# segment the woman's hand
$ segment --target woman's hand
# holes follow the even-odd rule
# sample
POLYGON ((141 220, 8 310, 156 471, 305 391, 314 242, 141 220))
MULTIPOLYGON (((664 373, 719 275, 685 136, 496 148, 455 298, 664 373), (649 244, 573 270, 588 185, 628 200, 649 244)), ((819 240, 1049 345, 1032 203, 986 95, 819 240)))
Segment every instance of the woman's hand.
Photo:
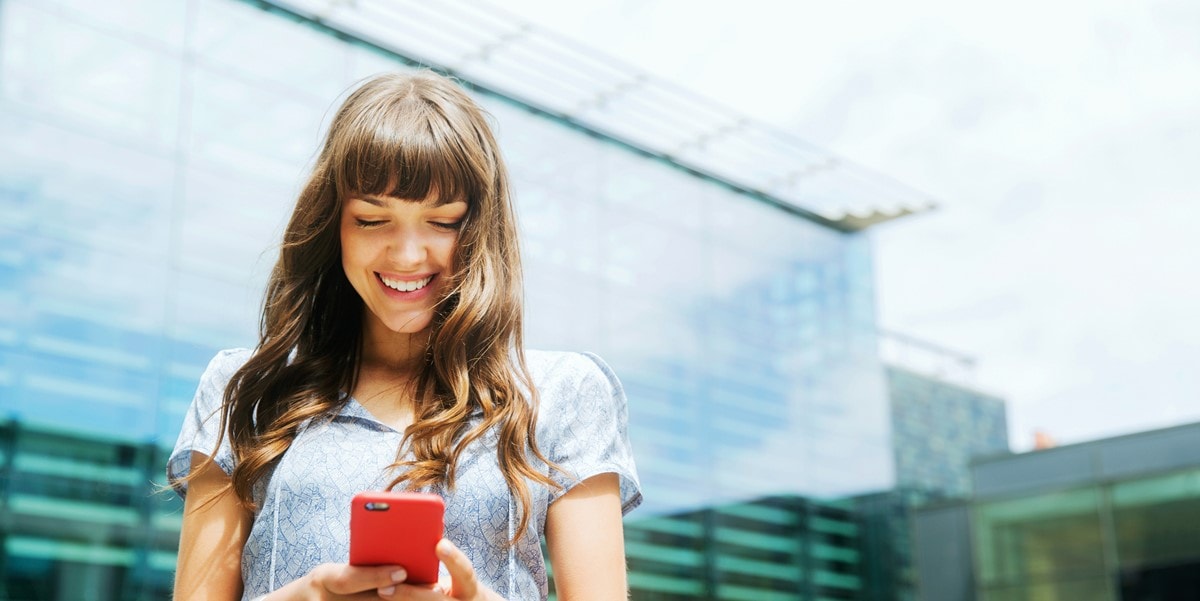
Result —
POLYGON ((404 569, 398 566, 355 566, 331 563, 318 565, 307 575, 255 601, 283 601, 287 600, 302 601, 360 601, 377 600, 384 590, 394 590, 396 585, 403 582, 407 576, 404 569))
POLYGON ((504 601, 499 595, 479 582, 472 564, 468 557, 448 539, 443 539, 437 544, 436 553, 439 559, 446 567, 450 577, 442 579, 431 588, 400 584, 379 589, 379 596, 385 599, 427 601, 444 601, 448 599, 463 601, 504 601))

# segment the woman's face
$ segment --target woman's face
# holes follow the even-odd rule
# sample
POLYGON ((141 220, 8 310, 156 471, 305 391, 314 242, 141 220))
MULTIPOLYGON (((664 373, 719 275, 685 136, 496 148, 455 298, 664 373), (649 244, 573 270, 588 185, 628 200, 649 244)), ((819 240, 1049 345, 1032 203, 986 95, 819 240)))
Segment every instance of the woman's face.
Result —
POLYGON ((430 326, 436 306, 447 292, 461 223, 468 210, 467 202, 457 201, 439 205, 435 196, 419 202, 380 196, 348 198, 342 210, 340 233, 343 268, 348 279, 365 303, 368 328, 380 326, 391 332, 410 334, 422 332, 430 326))

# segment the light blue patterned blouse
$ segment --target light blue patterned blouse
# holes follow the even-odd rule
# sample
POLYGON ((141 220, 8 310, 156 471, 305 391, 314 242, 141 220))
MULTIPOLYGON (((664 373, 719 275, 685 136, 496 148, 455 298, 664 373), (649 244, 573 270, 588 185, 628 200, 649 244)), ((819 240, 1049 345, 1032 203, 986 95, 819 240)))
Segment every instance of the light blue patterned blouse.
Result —
MULTIPOLYGON (((541 452, 574 475, 575 480, 556 471, 550 476, 566 488, 554 493, 544 486, 531 486, 533 520, 514 547, 507 547, 521 515, 497 466, 495 447, 497 433, 493 430, 471 445, 460 458, 455 491, 435 490, 446 500, 445 535, 471 558, 480 580, 507 599, 546 599, 547 577, 540 542, 548 505, 577 482, 597 474, 612 472, 618 474, 623 514, 641 503, 640 487, 627 434, 627 404, 621 385, 612 370, 599 358, 590 354, 526 351, 527 362, 541 398, 536 436, 541 452)), ((259 508, 242 555, 243 600, 263 595, 305 575, 320 562, 348 562, 350 500, 359 491, 383 489, 393 478, 385 469, 394 461, 402 434, 378 421, 352 398, 333 420, 314 421, 302 429, 269 478, 256 487, 254 497, 259 508)), ((204 373, 166 469, 172 481, 190 472, 192 452, 213 453, 223 392, 233 373, 251 356, 247 349, 218 352, 204 373)), ((227 474, 235 465, 226 440, 214 459, 227 474)), ((176 488, 182 497, 187 488, 176 488)))

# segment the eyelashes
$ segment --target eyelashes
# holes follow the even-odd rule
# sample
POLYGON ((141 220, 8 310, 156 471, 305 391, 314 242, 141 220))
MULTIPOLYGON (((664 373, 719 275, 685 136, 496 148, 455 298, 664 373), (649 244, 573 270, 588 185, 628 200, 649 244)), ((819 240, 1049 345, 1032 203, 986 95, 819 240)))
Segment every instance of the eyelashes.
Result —
MULTIPOLYGON (((369 229, 381 226, 387 224, 388 220, 370 220, 355 218, 355 226, 362 229, 369 229)), ((456 231, 460 229, 462 225, 462 220, 451 222, 429 222, 430 225, 438 229, 446 231, 456 231)))

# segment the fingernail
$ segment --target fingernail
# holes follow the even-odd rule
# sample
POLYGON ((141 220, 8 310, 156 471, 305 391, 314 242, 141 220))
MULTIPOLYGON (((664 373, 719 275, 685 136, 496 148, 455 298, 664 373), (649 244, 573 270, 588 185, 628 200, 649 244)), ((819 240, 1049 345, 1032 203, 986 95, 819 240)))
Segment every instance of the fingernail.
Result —
POLYGON ((387 596, 392 594, 396 591, 394 586, 386 586, 378 590, 379 594, 387 596))
POLYGON ((401 582, 405 581, 407 575, 405 569, 399 569, 391 572, 391 578, 393 582, 401 582))

